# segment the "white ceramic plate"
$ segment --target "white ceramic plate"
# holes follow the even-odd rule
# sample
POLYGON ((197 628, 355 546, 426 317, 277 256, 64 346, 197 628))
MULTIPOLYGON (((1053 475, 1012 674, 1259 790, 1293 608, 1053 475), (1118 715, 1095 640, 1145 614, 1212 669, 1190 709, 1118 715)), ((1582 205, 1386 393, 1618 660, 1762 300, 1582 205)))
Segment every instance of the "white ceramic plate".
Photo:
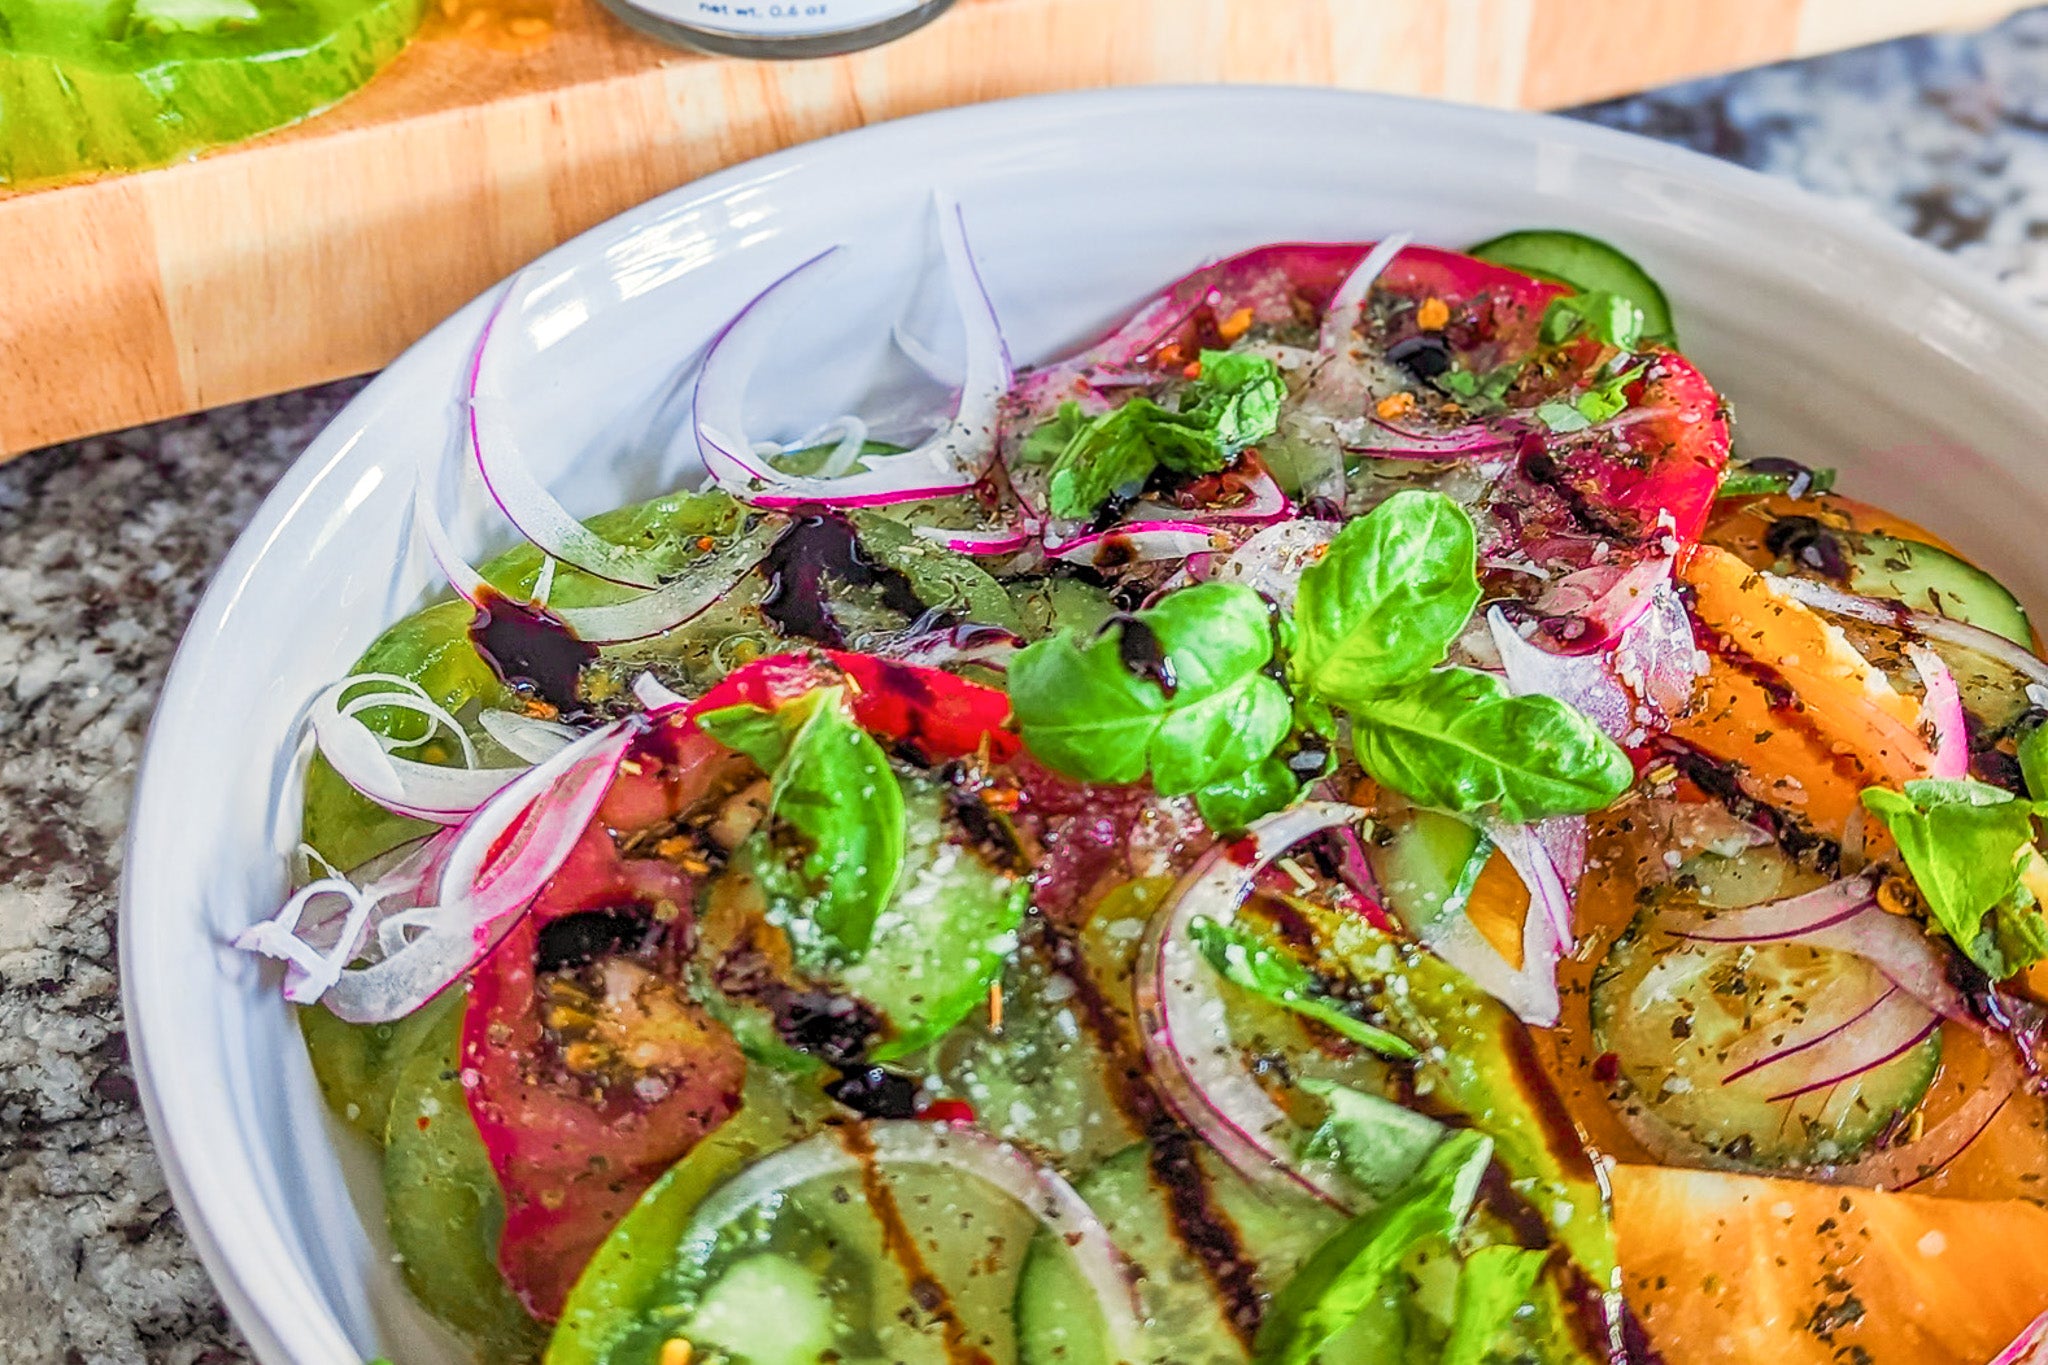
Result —
MULTIPOLYGON (((1741 450, 1843 465, 1847 490, 1893 506, 1960 542, 2033 603, 2048 603, 2048 503, 2038 451, 2048 420, 2048 337, 2016 307, 1933 252, 1781 185, 1686 152, 1573 122, 1334 92, 1240 88, 1127 91, 1050 97, 952 111, 865 130, 742 165, 629 212, 543 257, 515 306, 527 447, 573 510, 590 513, 673 484, 693 458, 668 440, 681 416, 671 382, 726 317, 781 272, 834 242, 855 248, 812 337, 795 337, 754 389, 754 408, 787 436, 849 406, 884 361, 887 328, 927 265, 934 187, 959 198, 987 282, 1019 361, 1048 357, 1202 260, 1273 239, 1370 239, 1398 229, 1452 247, 1519 226, 1571 226, 1611 240, 1637 256, 1671 293, 1686 348, 1735 405, 1741 450)), ((277 825, 299 710, 389 623, 442 586, 408 539, 412 468, 454 437, 460 373, 487 306, 475 302, 402 356, 335 420, 275 490, 222 566, 178 653, 150 737, 129 835, 120 926, 125 1007, 142 1094, 179 1209, 236 1319, 270 1365, 352 1365, 380 1351, 411 1365, 461 1358, 410 1302, 393 1274, 374 1202, 355 1203, 344 1181, 350 1139, 331 1132, 272 974, 225 942, 279 901, 295 815, 277 825)), ((508 542, 509 527, 460 527, 473 551, 508 542)))

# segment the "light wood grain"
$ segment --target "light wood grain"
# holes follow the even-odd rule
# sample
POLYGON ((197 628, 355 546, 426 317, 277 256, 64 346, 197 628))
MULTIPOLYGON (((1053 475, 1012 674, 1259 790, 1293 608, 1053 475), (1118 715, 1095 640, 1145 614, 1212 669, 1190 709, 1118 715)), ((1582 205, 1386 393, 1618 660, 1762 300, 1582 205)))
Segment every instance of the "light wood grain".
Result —
POLYGON ((633 34, 586 0, 558 0, 540 38, 531 33, 548 0, 445 1, 443 12, 389 70, 341 106, 298 127, 194 161, 138 175, 0 196, 0 454, 376 368, 469 297, 547 247, 657 193, 744 158, 865 123, 946 106, 1044 90, 1169 81, 1298 82, 1431 95, 1499 106, 1555 107, 1702 73, 1804 54, 1920 27, 1984 23, 2018 6, 1998 0, 1133 0, 964 0, 941 22, 881 50, 811 63, 749 63, 684 55, 633 34))

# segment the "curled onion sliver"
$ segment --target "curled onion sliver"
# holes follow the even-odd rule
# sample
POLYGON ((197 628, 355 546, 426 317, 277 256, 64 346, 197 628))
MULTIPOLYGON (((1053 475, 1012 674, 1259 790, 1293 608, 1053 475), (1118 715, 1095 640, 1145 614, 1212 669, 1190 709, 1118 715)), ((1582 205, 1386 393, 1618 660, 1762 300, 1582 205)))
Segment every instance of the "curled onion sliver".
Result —
MULTIPOLYGON (((385 953, 367 967, 339 969, 319 997, 339 1018, 356 1023, 386 1022, 412 1013, 452 983, 508 933, 549 878, 558 870, 598 809, 643 722, 631 718, 593 732, 515 778, 461 824, 439 857, 439 875, 412 904, 382 917, 371 938, 385 953)), ((280 936, 298 936, 305 902, 295 896, 277 916, 236 940, 252 950, 306 964, 280 936)), ((361 946, 344 936, 352 950, 361 946)))
POLYGON ((522 271, 499 298, 486 321, 470 361, 467 398, 470 453, 486 489, 502 513, 522 535, 548 555, 596 577, 633 587, 654 588, 661 584, 658 566, 644 553, 606 540, 575 519, 534 477, 521 451, 521 424, 511 417, 506 386, 497 372, 492 342, 513 298, 519 294, 528 276, 522 271))
POLYGON ((364 710, 384 708, 409 709, 454 732, 465 755, 473 761, 475 752, 461 726, 414 683, 394 675, 351 675, 323 690, 310 707, 309 723, 321 753, 341 778, 362 795, 394 813, 441 824, 457 824, 524 771, 524 767, 485 768, 431 765, 392 753, 393 741, 371 729, 358 718, 364 710), (343 701, 345 695, 366 685, 381 688, 343 701))
POLYGON ((745 306, 716 336, 698 374, 693 397, 693 424, 700 451, 712 480, 742 499, 770 508, 820 502, 840 507, 871 506, 936 497, 973 487, 995 454, 1000 403, 1011 384, 1012 372, 1006 345, 968 244, 959 205, 939 200, 939 239, 967 341, 962 386, 952 418, 929 438, 907 452, 862 457, 863 470, 834 478, 803 477, 782 472, 756 453, 744 422, 744 396, 753 373, 764 363, 779 328, 801 305, 805 286, 814 284, 844 261, 843 248, 832 248, 793 268, 745 306))
POLYGON ((1343 523, 1299 518, 1263 528, 1217 563, 1212 576, 1221 581, 1241 582, 1288 611, 1293 607, 1302 571, 1318 561, 1343 523))
POLYGON ((1336 1173, 1297 1159, 1289 1149, 1296 1125, 1219 1040, 1226 1028, 1215 975, 1191 943, 1188 926, 1199 916, 1227 925, 1252 892, 1258 874, 1290 848, 1316 833, 1361 821, 1368 812, 1344 802, 1309 801, 1254 822, 1239 841, 1212 846, 1184 875, 1156 912, 1142 941, 1135 982, 1139 1029, 1152 1072, 1171 1105, 1234 1169, 1255 1182, 1290 1185, 1342 1208, 1351 1196, 1336 1173))
POLYGON ((1933 730, 1932 756, 1929 769, 1934 778, 1959 779, 1969 776, 1970 751, 1965 714, 1957 682, 1951 670, 1938 654, 1922 645, 1916 643, 1905 646, 1905 652, 1919 676, 1925 690, 1923 709, 1933 730))
POLYGON ((581 737, 584 732, 563 722, 543 719, 518 712, 487 708, 478 713, 478 723, 499 745, 529 763, 544 762, 564 747, 581 737))
POLYGON ((246 929, 232 941, 235 948, 283 960, 286 965, 282 994, 286 1000, 300 1004, 312 1004, 331 988, 368 939, 378 911, 387 901, 418 902, 424 888, 437 884, 440 867, 455 837, 454 829, 444 829, 411 846, 394 866, 363 884, 334 871, 298 889, 273 916, 246 929), (342 902, 337 909, 326 913, 322 906, 331 899, 342 902))
POLYGON ((681 1260, 700 1264, 717 1250, 720 1232, 750 1213, 773 1208, 795 1189, 812 1181, 841 1176, 864 1169, 869 1160, 883 1169, 905 1166, 939 1167, 971 1175, 1022 1205, 1067 1248, 1095 1296, 1115 1351, 1135 1360, 1141 1319, 1131 1268, 1099 1217, 1065 1179, 1011 1144, 965 1124, 909 1120, 879 1120, 864 1125, 871 1159, 850 1139, 833 1132, 819 1134, 761 1158, 714 1191, 695 1211, 677 1254, 681 1260))
POLYGON ((634 681, 632 688, 636 699, 650 716, 658 716, 688 705, 689 700, 661 682, 650 673, 642 672, 634 681))
POLYGON ((1326 306, 1319 330, 1318 349, 1324 354, 1334 354, 1346 347, 1373 285, 1412 240, 1411 234, 1394 233, 1376 243, 1337 287, 1326 306))
POLYGON ((1029 543, 1031 533, 1023 527, 1003 528, 988 530, 960 530, 919 525, 913 528, 916 535, 940 544, 956 552, 971 555, 998 555, 1014 553, 1029 543))
POLYGON ((1811 579, 1767 574, 1763 575, 1774 589, 1816 610, 1917 633, 1924 638, 1952 644, 1996 660, 2029 679, 2032 683, 2048 686, 2048 664, 2027 649, 1989 630, 1933 613, 1913 610, 1897 602, 1854 594, 1811 579))
POLYGON ((1101 532, 1087 534, 1047 547, 1048 558, 1079 565, 1096 565, 1099 559, 1116 565, 1182 558, 1227 547, 1229 539, 1212 526, 1182 521, 1133 522, 1101 532))

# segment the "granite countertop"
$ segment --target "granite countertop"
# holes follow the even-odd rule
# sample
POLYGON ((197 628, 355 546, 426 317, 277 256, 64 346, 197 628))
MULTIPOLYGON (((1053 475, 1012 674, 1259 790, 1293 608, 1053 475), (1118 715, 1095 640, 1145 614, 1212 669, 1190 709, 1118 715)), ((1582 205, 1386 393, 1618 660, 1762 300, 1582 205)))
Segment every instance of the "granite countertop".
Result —
MULTIPOLYGON (((249 1358, 190 1249, 149 1146, 121 1033, 113 938, 120 845, 135 765, 159 686, 181 632, 212 569, 278 476, 361 383, 350 381, 30 454, 0 469, 0 1325, 0 1360, 79 1365, 140 1360, 225 1365, 249 1358)), ((2025 13, 1984 36, 1924 38, 1697 83, 1579 111, 1581 117, 1693 147, 1806 185, 1930 240, 2034 303, 2048 308, 2048 10, 2025 13)))

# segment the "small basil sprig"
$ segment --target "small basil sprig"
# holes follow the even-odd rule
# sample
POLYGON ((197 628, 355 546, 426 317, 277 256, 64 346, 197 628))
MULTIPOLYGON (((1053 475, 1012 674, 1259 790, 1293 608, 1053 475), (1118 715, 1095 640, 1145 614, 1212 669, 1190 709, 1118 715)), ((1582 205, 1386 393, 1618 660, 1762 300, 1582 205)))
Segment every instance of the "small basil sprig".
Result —
POLYGON ((1053 516, 1066 519, 1088 519, 1115 492, 1140 486, 1159 465, 1186 475, 1219 471, 1245 448, 1274 433, 1286 391, 1276 363, 1265 357, 1236 352, 1202 351, 1200 376, 1184 390, 1178 411, 1139 395, 1096 417, 1085 416, 1077 403, 1069 401, 1024 441, 1019 455, 1027 463, 1051 463, 1047 504, 1053 516))
POLYGON ((1353 1005, 1327 994, 1308 967, 1240 927, 1198 916, 1189 923, 1189 936, 1212 969, 1232 983, 1290 1011, 1319 1023, 1341 1036, 1389 1059, 1412 1060, 1420 1055, 1414 1045, 1398 1035, 1364 1021, 1353 1005))
POLYGON ((1598 290, 1562 295, 1550 303, 1540 324, 1540 338, 1546 344, 1559 345, 1585 331, 1603 343, 1627 352, 1636 350, 1643 338, 1647 321, 1642 311, 1630 298, 1598 290))
POLYGON ((1378 1308, 1405 1258, 1421 1244, 1453 1240, 1466 1223, 1492 1155, 1492 1141, 1470 1129, 1451 1132, 1427 1155, 1419 1171, 1389 1201, 1353 1220, 1322 1245, 1275 1297, 1254 1342, 1254 1365, 1309 1365, 1321 1359, 1322 1349, 1363 1315, 1378 1308))
POLYGON ((1553 400, 1540 404, 1534 414, 1551 431, 1560 434, 1583 430, 1620 414, 1629 405, 1624 389, 1641 377, 1647 367, 1647 363, 1639 363, 1604 378, 1569 400, 1553 400))
POLYGON ((1626 755, 1581 713, 1548 695, 1513 695, 1492 675, 1461 667, 1440 667, 1478 600, 1473 527, 1464 509, 1440 493, 1406 489, 1340 531, 1322 560, 1302 573, 1296 607, 1294 673, 1299 688, 1349 716, 1358 761, 1376 781, 1423 804, 1461 813, 1492 807, 1511 824, 1599 809, 1621 794, 1634 776, 1626 755))
POLYGON ((1027 747, 1043 762, 1082 781, 1128 784, 1150 775, 1156 789, 1167 795, 1185 794, 1244 773, 1271 755, 1289 728, 1292 708, 1281 684, 1263 671, 1273 658, 1273 632, 1264 600, 1243 584, 1205 583, 1168 595, 1153 608, 1110 621, 1100 633, 1085 641, 1070 631, 1028 646, 1013 658, 1007 676, 1012 709, 1027 747))
POLYGON ((2028 883, 2042 884, 2041 856, 2034 843, 2034 817, 2045 812, 2041 803, 2019 799, 1996 787, 1974 780, 1926 780, 1906 782, 1903 793, 1872 787, 1862 792, 1862 804, 1885 821, 1938 928, 1995 980, 2007 978, 2048 955, 2048 924, 2028 883))
POLYGON ((819 949, 832 958, 859 958, 870 944, 876 919, 892 898, 906 857, 906 815, 901 787, 880 745, 852 719, 842 687, 825 687, 769 711, 745 703, 697 716, 697 724, 714 738, 754 759, 771 777, 768 817, 771 832, 795 835, 803 856, 798 869, 811 896, 802 924, 792 926, 792 938, 800 949, 819 949))

